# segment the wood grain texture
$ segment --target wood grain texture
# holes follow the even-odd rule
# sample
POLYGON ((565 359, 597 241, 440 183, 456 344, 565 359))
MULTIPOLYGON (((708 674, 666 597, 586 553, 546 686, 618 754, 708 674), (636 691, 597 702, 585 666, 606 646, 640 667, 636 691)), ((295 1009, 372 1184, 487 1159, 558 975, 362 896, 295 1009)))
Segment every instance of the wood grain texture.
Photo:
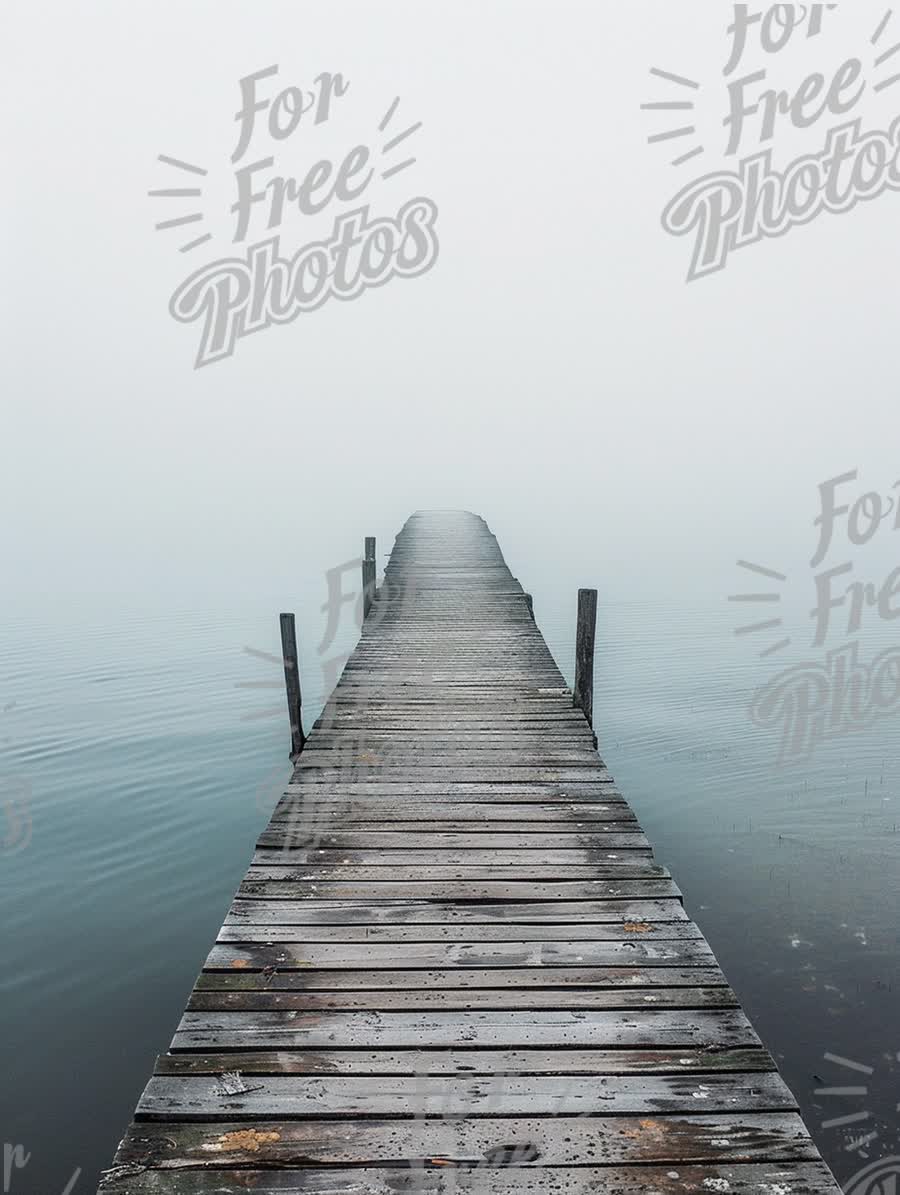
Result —
MULTIPOLYGON (((294 1169, 286 1167, 276 1170, 234 1169, 198 1172, 151 1170, 113 1174, 102 1190, 108 1195, 233 1195, 250 1190, 257 1195, 281 1195, 306 1191, 318 1195, 397 1195, 401 1192, 424 1192, 444 1195, 460 1190, 485 1195, 695 1195, 699 1191, 724 1191, 732 1195, 815 1195, 840 1191, 822 1160, 741 1165, 710 1161, 688 1166, 593 1166, 524 1168, 506 1163, 508 1146, 505 1141, 487 1152, 484 1161, 459 1165, 429 1158, 410 1167, 366 1169, 294 1169)), ((213 1142, 231 1153, 232 1140, 213 1142)), ((583 1157, 592 1158, 595 1153, 588 1147, 583 1157)))
POLYGON ((531 604, 482 518, 453 511, 415 514, 403 526, 376 591, 374 543, 365 543, 365 613, 359 642, 304 746, 191 994, 168 1052, 160 1058, 101 1190, 110 1195, 213 1195, 252 1190, 262 1195, 306 1191, 329 1195, 466 1191, 506 1195, 728 1191, 730 1195, 837 1193, 785 1086, 650 843, 595 748, 590 697, 594 606, 582 600, 575 700, 536 626, 531 604))
POLYGON ((293 613, 280 613, 280 630, 291 739, 291 758, 297 760, 306 742, 302 720, 302 699, 298 651, 293 613))

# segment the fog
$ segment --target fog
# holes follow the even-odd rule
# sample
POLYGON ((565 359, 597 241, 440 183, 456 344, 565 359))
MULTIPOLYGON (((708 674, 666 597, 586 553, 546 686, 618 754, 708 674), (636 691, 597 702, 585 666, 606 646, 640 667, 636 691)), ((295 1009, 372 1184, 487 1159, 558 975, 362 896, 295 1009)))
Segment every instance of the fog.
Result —
MULTIPOLYGON (((719 0, 672 3, 280 3, 19 3, 3 5, 0 119, 7 165, 3 199, 3 454, 5 597, 14 610, 97 603, 225 603, 267 578, 319 574, 377 531, 384 551, 409 511, 458 506, 484 514, 510 555, 526 553, 544 569, 580 575, 615 600, 665 595, 724 596, 739 556, 790 572, 809 567, 820 481, 859 468, 861 488, 887 492, 896 479, 895 283, 897 199, 893 193, 732 253, 723 271, 686 283, 692 238, 667 235, 659 216, 679 186, 723 164, 722 73, 730 45, 719 0), (371 139, 394 97, 401 97, 392 130, 423 122, 408 144, 416 165, 373 184, 366 196, 373 216, 392 216, 412 196, 436 203, 439 256, 433 267, 238 340, 233 355, 195 370, 201 327, 172 319, 168 300, 192 270, 246 248, 231 244, 239 80, 277 63, 278 79, 259 84, 265 98, 331 71, 350 83, 327 122, 302 121, 289 139, 272 143, 260 116, 250 148, 260 158, 273 151, 278 172, 300 178, 319 157, 340 160, 354 143, 371 139), (673 145, 647 142, 673 119, 640 106, 678 91, 648 72, 654 66, 713 84, 704 130, 719 141, 698 167, 672 168, 673 145), (192 230, 153 227, 191 207, 146 192, 191 181, 157 155, 202 165, 208 245, 179 254, 192 230)), ((795 81, 811 70, 831 75, 845 57, 866 50, 881 7, 849 10, 769 64, 795 81)), ((316 217, 290 211, 279 230, 286 255, 326 233, 342 205, 336 199, 316 217)), ((828 119, 801 136, 792 126, 774 140, 777 158, 821 148, 828 119)), ((868 95, 864 123, 886 129, 900 102, 889 89, 868 95)), ((248 243, 264 239, 265 221, 255 210, 248 243)))

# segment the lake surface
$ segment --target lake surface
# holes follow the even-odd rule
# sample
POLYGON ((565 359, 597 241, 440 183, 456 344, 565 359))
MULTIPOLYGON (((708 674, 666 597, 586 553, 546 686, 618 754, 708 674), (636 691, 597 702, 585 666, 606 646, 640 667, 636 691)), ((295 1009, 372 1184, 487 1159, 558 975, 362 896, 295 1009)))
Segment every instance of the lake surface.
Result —
MULTIPOLYGON (((76 1195, 93 1192, 100 1168, 108 1165, 158 1053, 166 1049, 192 986, 288 770, 289 740, 280 667, 277 620, 282 595, 264 593, 213 609, 66 610, 50 631, 38 615, 8 621, 0 641, 0 783, 8 814, 0 869, 6 966, 0 976, 3 1004, 4 1141, 22 1144, 32 1159, 10 1192, 62 1192, 77 1169, 76 1195)), ((595 717, 601 752, 685 897, 755 1025, 777 1059, 827 1160, 843 1181, 870 1160, 897 1153, 900 950, 900 715, 819 748, 810 760, 778 766, 776 734, 753 725, 747 713, 753 691, 778 669, 734 642, 735 615, 725 602, 601 604, 597 651, 595 717), (822 1088, 856 1089, 846 1094, 816 1094, 822 1088)), ((352 647, 357 632, 346 607, 335 639, 322 654, 324 584, 319 576, 296 593, 307 723, 319 713, 327 680, 322 664, 352 647)), ((540 575, 540 560, 506 557, 534 597, 537 620, 569 682, 573 655, 574 587, 540 575)))

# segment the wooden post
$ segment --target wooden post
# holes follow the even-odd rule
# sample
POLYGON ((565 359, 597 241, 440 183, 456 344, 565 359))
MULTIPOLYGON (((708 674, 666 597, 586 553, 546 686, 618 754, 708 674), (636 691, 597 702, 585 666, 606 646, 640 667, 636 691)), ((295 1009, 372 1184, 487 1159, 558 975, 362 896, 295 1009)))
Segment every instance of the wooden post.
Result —
POLYGON ((288 708, 291 732, 291 759, 296 758, 302 751, 306 741, 302 724, 302 701, 294 613, 280 613, 280 624, 282 648, 288 708))
POLYGON ((376 576, 376 570, 375 537, 365 537, 365 550, 362 567, 363 601, 364 605, 363 614, 364 619, 368 617, 375 596, 376 576))
POLYGON ((533 596, 529 593, 525 593, 524 596, 527 608, 532 621, 534 621, 533 596))
POLYGON ((582 710, 589 724, 593 728, 592 710, 593 704, 593 671, 597 602, 597 591, 593 589, 579 589, 576 640, 575 680, 573 694, 573 705, 582 710))

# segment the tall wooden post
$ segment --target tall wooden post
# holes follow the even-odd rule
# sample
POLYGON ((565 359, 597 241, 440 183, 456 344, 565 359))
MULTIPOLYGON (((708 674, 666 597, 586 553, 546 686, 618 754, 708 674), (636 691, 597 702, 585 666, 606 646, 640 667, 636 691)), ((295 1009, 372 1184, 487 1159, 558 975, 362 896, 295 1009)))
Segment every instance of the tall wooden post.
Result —
POLYGON ((573 705, 582 710, 590 726, 593 727, 593 671, 597 602, 597 591, 593 589, 579 589, 576 640, 575 680, 573 694, 573 705))
POLYGON ((367 618, 374 600, 376 583, 376 568, 375 537, 365 537, 365 551, 362 566, 363 606, 363 618, 367 618))
POLYGON ((527 608, 532 621, 534 621, 533 596, 529 593, 525 593, 524 597, 527 608))
POLYGON ((300 683, 299 662, 295 629, 294 613, 280 613, 280 626, 288 709, 291 732, 291 759, 296 758, 302 751, 306 741, 302 723, 302 700, 300 683))

